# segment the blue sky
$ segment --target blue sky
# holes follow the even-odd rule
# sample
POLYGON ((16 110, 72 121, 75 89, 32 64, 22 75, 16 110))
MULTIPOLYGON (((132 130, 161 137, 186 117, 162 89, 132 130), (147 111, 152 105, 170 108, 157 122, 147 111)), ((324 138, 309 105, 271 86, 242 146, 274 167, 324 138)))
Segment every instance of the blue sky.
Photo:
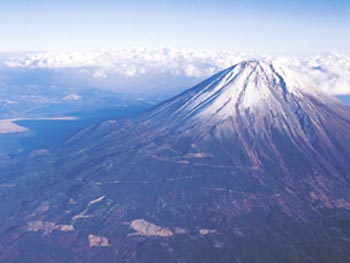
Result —
POLYGON ((62 51, 83 51, 135 46, 141 47, 170 46, 203 49, 230 49, 252 53, 291 54, 305 54, 329 51, 350 52, 350 0, 344 0, 278 0, 213 1, 207 0, 147 0, 31 0, 0 1, 0 52, 45 50, 62 51))

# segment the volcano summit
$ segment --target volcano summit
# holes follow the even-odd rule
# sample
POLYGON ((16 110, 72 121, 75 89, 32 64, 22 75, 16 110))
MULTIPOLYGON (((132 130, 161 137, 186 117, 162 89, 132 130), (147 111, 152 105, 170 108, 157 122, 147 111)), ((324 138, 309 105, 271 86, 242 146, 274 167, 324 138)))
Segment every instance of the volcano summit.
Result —
POLYGON ((339 101, 315 88, 300 75, 272 62, 260 61, 247 61, 230 67, 177 96, 149 110, 129 119, 108 121, 81 131, 59 148, 43 156, 33 156, 21 159, 21 167, 9 165, 1 168, 0 185, 10 185, 14 187, 0 187, 1 202, 0 231, 0 258, 6 262, 148 262, 265 262, 274 263, 305 262, 330 263, 350 261, 350 144, 350 110, 339 101))

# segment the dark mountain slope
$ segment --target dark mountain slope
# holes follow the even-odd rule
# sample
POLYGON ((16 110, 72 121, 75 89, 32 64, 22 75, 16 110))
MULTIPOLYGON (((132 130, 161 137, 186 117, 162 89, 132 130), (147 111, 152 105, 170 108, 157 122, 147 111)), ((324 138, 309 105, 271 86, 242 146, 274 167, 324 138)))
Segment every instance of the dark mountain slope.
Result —
POLYGON ((2 203, 0 257, 8 262, 29 262, 37 260, 48 262, 290 262, 350 262, 350 186, 350 119, 347 108, 336 100, 318 91, 296 74, 270 62, 250 61, 233 66, 174 98, 131 119, 105 122, 82 131, 53 153, 34 153, 19 165, 9 164, 0 177, 2 203))

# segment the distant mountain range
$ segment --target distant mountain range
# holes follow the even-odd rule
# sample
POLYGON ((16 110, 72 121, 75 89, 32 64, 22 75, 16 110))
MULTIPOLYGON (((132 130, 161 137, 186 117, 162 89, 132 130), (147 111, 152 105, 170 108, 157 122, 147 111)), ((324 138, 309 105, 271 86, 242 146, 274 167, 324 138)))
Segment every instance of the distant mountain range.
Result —
POLYGON ((56 79, 60 77, 64 78, 61 74, 52 72, 45 70, 21 70, 19 71, 13 71, 1 72, 6 78, 0 85, 0 119, 15 117, 40 117, 59 116, 76 112, 88 112, 108 108, 124 108, 149 104, 144 100, 127 92, 122 93, 90 86, 85 86, 72 82, 72 88, 66 82, 65 84, 56 79))
POLYGON ((350 261, 350 122, 349 107, 312 85, 307 77, 282 64, 269 61, 251 60, 229 67, 181 94, 131 118, 108 121, 86 128, 55 149, 36 150, 29 155, 17 159, 1 158, 0 187, 0 261, 14 262, 185 262, 290 263, 294 262, 343 263, 350 261))

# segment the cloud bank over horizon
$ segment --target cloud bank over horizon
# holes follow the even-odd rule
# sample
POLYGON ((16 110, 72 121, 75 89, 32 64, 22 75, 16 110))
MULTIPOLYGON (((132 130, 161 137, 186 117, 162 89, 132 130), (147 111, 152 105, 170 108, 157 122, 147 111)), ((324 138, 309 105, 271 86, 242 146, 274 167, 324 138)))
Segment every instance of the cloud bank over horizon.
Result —
POLYGON ((155 48, 125 48, 108 51, 88 52, 32 52, 25 54, 15 55, 5 59, 4 64, 7 68, 14 69, 24 69, 75 70, 79 73, 83 72, 89 74, 91 78, 98 80, 104 80, 121 76, 125 78, 145 78, 150 75, 154 76, 163 75, 169 75, 175 78, 192 78, 200 80, 210 76, 215 73, 241 61, 255 59, 268 59, 287 66, 296 72, 308 77, 315 86, 327 92, 335 95, 350 94, 350 54, 344 54, 332 52, 317 55, 302 57, 273 56, 263 55, 252 55, 241 52, 228 50, 218 51, 201 51, 193 49, 189 49, 168 47, 159 47, 155 48))

